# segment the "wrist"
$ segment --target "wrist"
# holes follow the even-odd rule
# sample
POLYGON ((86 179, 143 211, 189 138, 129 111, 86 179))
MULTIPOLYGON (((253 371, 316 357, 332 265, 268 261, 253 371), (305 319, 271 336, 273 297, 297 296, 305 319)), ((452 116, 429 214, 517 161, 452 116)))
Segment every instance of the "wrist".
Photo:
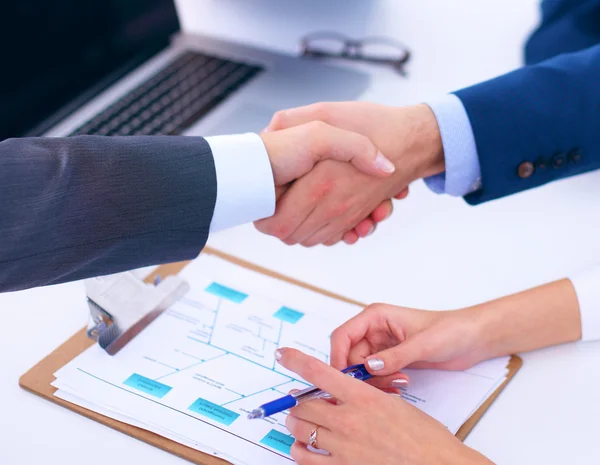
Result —
POLYGON ((505 297, 468 309, 476 314, 478 329, 478 338, 481 342, 481 349, 489 358, 534 350, 554 345, 576 341, 581 338, 581 320, 577 296, 569 280, 564 279, 555 282, 505 297))
POLYGON ((415 160, 415 179, 418 179, 439 174, 445 171, 445 162, 442 139, 438 124, 435 115, 429 106, 425 104, 420 104, 406 108, 407 116, 411 128, 410 141, 410 151, 413 155, 415 160))
POLYGON ((485 360, 504 355, 510 354, 510 347, 507 347, 507 343, 511 339, 508 335, 513 327, 515 322, 511 322, 504 313, 502 305, 495 305, 497 302, 488 302, 460 310, 466 320, 470 322, 470 331, 472 335, 471 343, 480 360, 485 360))

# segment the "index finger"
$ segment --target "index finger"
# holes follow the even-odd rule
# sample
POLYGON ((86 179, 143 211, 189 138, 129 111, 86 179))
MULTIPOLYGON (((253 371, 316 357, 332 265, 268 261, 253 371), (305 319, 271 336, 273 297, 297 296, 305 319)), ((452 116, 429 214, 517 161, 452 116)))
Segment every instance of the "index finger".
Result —
POLYGON ((370 324, 368 312, 363 311, 340 326, 332 333, 330 341, 331 349, 331 353, 330 357, 332 366, 340 370, 346 367, 349 361, 349 356, 352 348, 360 342, 367 334, 370 324))
POLYGON ((323 102, 284 110, 279 111, 275 113, 266 129, 272 131, 284 129, 305 124, 312 121, 320 121, 348 130, 359 132, 365 128, 371 126, 372 120, 368 112, 352 112, 351 117, 348 113, 347 109, 352 109, 356 102, 323 102))
POLYGON ((321 122, 313 121, 301 126, 307 130, 307 140, 311 141, 310 148, 317 161, 328 159, 351 163, 356 168, 363 173, 380 177, 389 175, 395 171, 395 166, 375 145, 369 138, 357 132, 347 130, 321 122))
POLYGON ((276 351, 276 358, 282 366, 295 373, 310 383, 318 387, 344 403, 350 402, 354 396, 366 394, 372 388, 363 382, 346 375, 332 367, 317 359, 307 355, 295 349, 287 348, 281 348, 276 351))

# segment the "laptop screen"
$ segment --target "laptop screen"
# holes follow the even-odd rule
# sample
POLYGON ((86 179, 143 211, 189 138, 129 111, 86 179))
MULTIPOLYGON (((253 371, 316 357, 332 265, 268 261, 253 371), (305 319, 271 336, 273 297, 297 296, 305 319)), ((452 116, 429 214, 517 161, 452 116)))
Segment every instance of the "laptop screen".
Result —
POLYGON ((174 0, 2 0, 0 12, 0 140, 30 133, 42 123, 70 102, 86 93, 89 97, 101 90, 101 82, 106 86, 132 67, 166 46, 171 35, 179 29, 174 0))

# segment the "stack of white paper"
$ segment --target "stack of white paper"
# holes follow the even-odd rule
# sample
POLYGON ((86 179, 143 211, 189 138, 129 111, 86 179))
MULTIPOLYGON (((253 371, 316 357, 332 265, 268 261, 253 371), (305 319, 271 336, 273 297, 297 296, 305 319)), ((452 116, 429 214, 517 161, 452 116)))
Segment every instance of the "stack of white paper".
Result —
MULTIPOLYGON (((258 465, 283 464, 292 460, 288 455, 293 439, 285 427, 285 412, 263 420, 247 420, 246 415, 253 409, 294 389, 307 386, 306 382, 277 364, 273 354, 276 347, 295 347, 326 362, 329 358, 329 336, 335 328, 362 309, 357 307, 257 273, 212 256, 202 256, 181 273, 191 286, 191 291, 144 330, 115 356, 111 357, 95 345, 55 373, 56 396, 116 419, 154 432, 196 449, 222 457, 236 464, 258 465)), ((447 426, 454 433, 506 377, 508 357, 483 363, 463 372, 449 372, 433 370, 406 370, 411 378, 410 387, 403 392, 403 397, 447 426)))

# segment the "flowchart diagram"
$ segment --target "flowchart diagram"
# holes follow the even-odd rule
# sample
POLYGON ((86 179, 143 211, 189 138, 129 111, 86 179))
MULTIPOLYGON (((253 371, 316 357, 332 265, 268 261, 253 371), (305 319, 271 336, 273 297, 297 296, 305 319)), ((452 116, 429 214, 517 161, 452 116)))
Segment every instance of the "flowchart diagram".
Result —
POLYGON ((207 281, 198 286, 196 282, 190 292, 143 331, 140 335, 113 358, 122 369, 116 371, 114 362, 110 372, 102 370, 106 380, 131 392, 151 399, 155 402, 196 418, 287 458, 294 440, 285 427, 285 412, 266 419, 250 421, 246 419, 247 414, 260 405, 288 393, 291 389, 301 389, 308 386, 306 382, 276 363, 274 352, 278 347, 295 347, 328 363, 329 337, 335 325, 313 314, 295 309, 259 295, 250 295, 217 282, 207 281))

